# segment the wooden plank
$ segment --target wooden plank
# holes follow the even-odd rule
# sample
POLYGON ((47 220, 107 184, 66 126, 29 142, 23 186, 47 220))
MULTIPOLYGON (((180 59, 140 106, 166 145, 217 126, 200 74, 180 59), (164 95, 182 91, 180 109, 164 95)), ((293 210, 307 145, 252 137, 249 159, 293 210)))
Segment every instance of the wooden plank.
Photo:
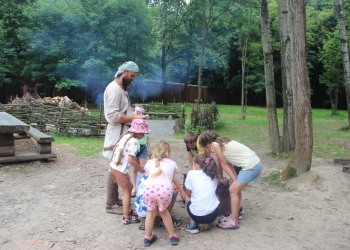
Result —
POLYGON ((343 167, 343 172, 346 172, 350 173, 350 167, 343 167))
POLYGON ((12 133, 8 133, 4 134, 0 134, 0 146, 14 146, 14 137, 12 133))
POLYGON ((47 143, 41 143, 37 142, 37 152, 40 154, 47 154, 51 153, 52 145, 52 143, 51 142, 47 143))
POLYGON ((5 112, 0 112, 0 131, 6 131, 10 132, 17 131, 28 131, 29 129, 29 125, 25 123, 13 116, 5 112))
POLYGON ((5 156, 14 156, 15 154, 15 146, 0 146, 0 157, 5 156))
POLYGON ((42 143, 50 143, 54 141, 53 137, 46 134, 38 130, 31 126, 30 125, 30 129, 26 133, 36 140, 37 142, 42 143))
POLYGON ((51 154, 45 154, 31 153, 27 153, 19 154, 14 156, 0 157, 0 163, 6 163, 23 162, 27 161, 44 160, 48 160, 50 159, 57 158, 57 157, 56 153, 52 152, 51 154))
POLYGON ((334 163, 339 164, 346 165, 350 164, 350 159, 348 159, 336 158, 335 160, 334 158, 334 163))

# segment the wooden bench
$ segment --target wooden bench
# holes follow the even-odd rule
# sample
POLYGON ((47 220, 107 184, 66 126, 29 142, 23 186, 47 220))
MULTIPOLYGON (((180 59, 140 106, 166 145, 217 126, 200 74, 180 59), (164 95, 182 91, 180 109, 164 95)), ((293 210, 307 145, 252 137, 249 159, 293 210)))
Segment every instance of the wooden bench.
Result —
POLYGON ((29 131, 26 131, 25 133, 35 140, 37 144, 37 152, 40 154, 51 154, 52 146, 52 142, 54 141, 53 137, 50 136, 42 132, 31 126, 30 127, 29 131))
POLYGON ((53 158, 57 158, 57 155, 51 151, 52 145, 51 145, 54 140, 52 137, 32 127, 13 116, 5 112, 0 112, 0 163, 9 163, 26 161, 43 160, 47 160, 53 158), (25 139, 30 138, 37 142, 37 153, 34 152, 22 153, 19 154, 15 152, 15 148, 14 139, 25 139))
POLYGON ((177 117, 177 113, 160 112, 149 112, 147 113, 150 117, 151 118, 153 116, 168 117, 169 120, 171 120, 175 117, 177 117))

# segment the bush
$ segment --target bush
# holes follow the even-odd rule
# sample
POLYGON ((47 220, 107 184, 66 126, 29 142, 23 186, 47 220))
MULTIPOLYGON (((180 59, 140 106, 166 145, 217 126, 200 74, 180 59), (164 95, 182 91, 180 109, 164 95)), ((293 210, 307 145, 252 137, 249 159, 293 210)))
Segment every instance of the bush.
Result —
POLYGON ((215 129, 217 121, 217 117, 219 116, 218 110, 215 102, 213 102, 209 105, 208 104, 204 105, 200 105, 194 104, 192 105, 192 109, 190 117, 190 121, 189 125, 188 122, 185 127, 185 131, 191 130, 196 132, 198 134, 208 129, 215 129))

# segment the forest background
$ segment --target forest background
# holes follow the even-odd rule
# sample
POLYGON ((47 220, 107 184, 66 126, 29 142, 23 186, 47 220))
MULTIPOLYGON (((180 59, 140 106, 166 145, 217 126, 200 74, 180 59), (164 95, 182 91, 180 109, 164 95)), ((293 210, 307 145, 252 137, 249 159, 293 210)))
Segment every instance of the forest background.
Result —
MULTIPOLYGON (((160 90, 164 95, 164 102, 171 101, 166 99, 167 86, 165 82, 183 83, 185 86, 198 83, 198 72, 201 71, 201 85, 210 88, 225 88, 235 97, 234 104, 240 104, 240 95, 234 94, 241 92, 242 78, 246 85, 247 101, 248 105, 266 105, 264 58, 261 29, 260 1, 208 1, 207 10, 207 18, 211 21, 208 27, 202 66, 200 71, 199 64, 202 44, 206 29, 203 24, 203 11, 201 1, 169 0, 165 1, 129 0, 102 0, 98 1, 80 0, 0 0, 0 102, 5 103, 9 101, 10 96, 21 95, 23 84, 38 87, 40 96, 66 95, 78 102, 101 103, 104 89, 113 78, 118 67, 124 62, 130 60, 137 62, 140 68, 139 76, 129 91, 132 99, 141 94, 143 101, 150 101, 160 90), (147 81, 159 81, 163 88, 149 88, 147 81), (242 57, 245 57, 245 69, 242 68, 242 57), (142 91, 151 89, 155 91, 142 91)), ((339 109, 346 109, 344 80, 337 15, 333 0, 309 0, 306 7, 307 33, 307 58, 311 92, 311 104, 313 108, 330 108, 339 96, 339 109)), ((277 106, 282 106, 282 77, 277 0, 270 0, 269 5, 269 15, 273 53, 275 89, 277 106)), ((344 1, 343 6, 346 25, 349 35, 350 19, 350 2, 344 1)))

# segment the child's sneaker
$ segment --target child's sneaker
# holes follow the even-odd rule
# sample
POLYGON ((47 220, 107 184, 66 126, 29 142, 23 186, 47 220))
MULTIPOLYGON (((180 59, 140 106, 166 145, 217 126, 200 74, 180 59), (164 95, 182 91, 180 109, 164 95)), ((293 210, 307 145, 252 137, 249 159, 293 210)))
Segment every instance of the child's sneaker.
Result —
MULTIPOLYGON (((231 216, 231 214, 223 214, 222 217, 222 219, 220 219, 219 218, 218 223, 223 223, 227 221, 231 216)), ((244 211, 242 205, 239 210, 238 217, 239 221, 240 220, 244 217, 243 216, 244 211)))
POLYGON ((144 240, 144 245, 145 247, 149 247, 151 244, 157 240, 157 236, 153 234, 151 237, 146 237, 145 235, 144 240))
POLYGON ((200 231, 197 223, 193 221, 191 221, 187 226, 186 224, 185 230, 193 234, 199 233, 200 231))
POLYGON ((236 221, 232 221, 232 219, 228 219, 226 222, 218 224, 216 224, 216 228, 217 227, 221 229, 226 230, 232 229, 235 230, 235 229, 239 229, 240 222, 238 221, 240 220, 236 221))
POLYGON ((171 246, 172 245, 177 245, 179 241, 178 233, 177 235, 176 232, 174 236, 169 236, 171 246))

